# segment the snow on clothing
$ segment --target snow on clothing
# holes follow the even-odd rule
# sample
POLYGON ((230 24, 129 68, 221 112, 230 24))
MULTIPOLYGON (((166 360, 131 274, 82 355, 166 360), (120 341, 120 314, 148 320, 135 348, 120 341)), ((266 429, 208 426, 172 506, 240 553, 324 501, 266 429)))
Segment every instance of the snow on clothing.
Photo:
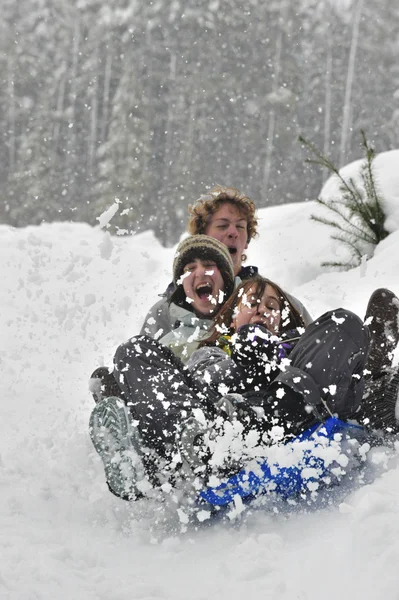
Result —
POLYGON ((297 330, 290 330, 279 337, 269 332, 263 325, 243 325, 233 336, 221 336, 214 345, 203 346, 192 354, 186 363, 195 380, 203 387, 210 387, 218 394, 232 393, 242 393, 252 390, 264 390, 284 367, 286 360, 301 336, 297 330))
MULTIPOLYGON (((158 340, 162 335, 165 335, 176 328, 176 320, 169 309, 169 302, 174 290, 174 284, 172 282, 159 300, 151 308, 147 314, 139 335, 148 335, 158 340)), ((306 326, 310 324, 313 320, 306 308, 298 299, 291 295, 284 292, 291 303, 298 310, 302 317, 306 326)), ((243 281, 249 279, 258 273, 257 267, 253 266, 244 266, 235 279, 236 287, 243 281)))
POLYGON ((207 338, 213 325, 213 319, 199 318, 192 312, 172 302, 169 306, 169 314, 177 327, 158 340, 161 344, 169 348, 185 363, 193 352, 198 349, 200 341, 207 338))
POLYGON ((206 395, 201 393, 192 379, 188 370, 172 350, 149 337, 140 335, 132 338, 117 348, 114 358, 114 376, 121 389, 124 400, 130 411, 144 446, 156 450, 160 457, 173 457, 176 452, 175 443, 182 424, 192 413, 193 409, 200 408, 212 413, 213 406, 206 395))
POLYGON ((362 375, 368 348, 369 333, 367 328, 355 314, 343 309, 338 309, 326 313, 306 328, 291 352, 286 352, 290 359, 277 366, 276 358, 281 360, 281 344, 274 335, 265 340, 267 347, 274 346, 275 350, 274 358, 268 353, 268 361, 273 367, 265 372, 265 363, 262 358, 265 354, 263 344, 258 345, 259 360, 252 359, 252 365, 256 365, 256 369, 248 374, 249 363, 243 363, 232 350, 232 359, 221 348, 204 346, 194 353, 186 364, 198 386, 206 384, 215 391, 222 389, 226 393, 237 392, 244 393, 254 388, 261 388, 262 378, 272 391, 281 386, 301 396, 312 405, 317 405, 323 397, 331 413, 337 414, 339 418, 344 419, 354 416, 360 405, 364 388, 364 381, 362 375))
MULTIPOLYGON (((218 414, 223 386, 241 391, 240 382, 246 380, 246 371, 218 347, 205 347, 194 353, 186 365, 168 348, 148 336, 138 336, 119 346, 114 357, 114 375, 120 386, 125 400, 142 441, 144 454, 151 455, 152 475, 169 464, 171 469, 179 469, 179 441, 188 421, 197 415, 199 409, 209 425, 218 414)), ((355 417, 362 398, 364 385, 362 375, 369 343, 369 331, 356 315, 342 308, 326 313, 308 327, 290 354, 290 364, 277 374, 271 383, 266 382, 265 389, 259 391, 245 390, 240 407, 244 412, 244 423, 250 424, 246 431, 257 428, 263 435, 278 423, 287 432, 294 435, 328 416, 330 411, 342 419, 355 417)))

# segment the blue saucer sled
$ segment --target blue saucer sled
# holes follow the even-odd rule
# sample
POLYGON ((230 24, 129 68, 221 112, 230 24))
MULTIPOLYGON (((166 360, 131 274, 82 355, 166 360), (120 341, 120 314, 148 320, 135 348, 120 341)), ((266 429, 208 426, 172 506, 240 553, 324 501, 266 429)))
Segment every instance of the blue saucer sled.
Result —
MULTIPOLYGON (((318 489, 319 485, 326 485, 338 480, 346 473, 351 460, 359 447, 359 441, 365 441, 366 435, 362 426, 341 421, 333 416, 326 421, 307 430, 283 446, 284 458, 281 462, 268 458, 255 460, 226 481, 215 487, 208 487, 199 493, 199 502, 221 507, 234 502, 239 496, 244 502, 266 494, 273 493, 285 499, 307 492, 318 489)), ((357 455, 357 465, 361 456, 357 455)))

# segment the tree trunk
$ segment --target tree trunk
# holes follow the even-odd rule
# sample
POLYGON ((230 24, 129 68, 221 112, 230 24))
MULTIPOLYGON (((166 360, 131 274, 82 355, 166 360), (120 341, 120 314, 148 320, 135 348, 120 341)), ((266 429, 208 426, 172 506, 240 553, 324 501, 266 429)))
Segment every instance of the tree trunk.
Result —
POLYGON ((109 101, 110 85, 112 69, 112 52, 108 43, 107 48, 107 52, 105 66, 104 76, 103 99, 103 107, 101 120, 100 139, 101 143, 105 143, 107 127, 109 110, 109 101))
POLYGON ((15 110, 15 98, 13 74, 14 74, 14 66, 11 58, 8 58, 7 64, 8 68, 8 93, 9 97, 8 112, 8 129, 9 133, 8 138, 9 160, 9 173, 12 174, 15 172, 16 162, 16 134, 15 127, 16 123, 15 110))
MULTIPOLYGON (((325 99, 324 122, 324 138, 323 151, 325 156, 328 156, 330 152, 331 134, 331 98, 332 62, 332 36, 329 28, 328 27, 327 53, 325 83, 325 99)), ((323 184, 329 176, 328 170, 323 169, 323 184)))
MULTIPOLYGON (((276 118, 275 109, 271 108, 269 112, 267 139, 266 154, 263 173, 263 186, 264 194, 267 194, 269 183, 274 143, 275 128, 276 118)), ((275 67, 272 91, 273 94, 277 94, 279 88, 279 84, 281 68, 281 58, 282 50, 283 32, 280 28, 278 35, 276 44, 275 67)))
POLYGON ((348 147, 348 141, 351 124, 351 99, 355 68, 356 54, 359 35, 359 26, 363 8, 364 0, 358 0, 355 10, 352 32, 351 44, 349 56, 348 67, 345 90, 342 127, 341 134, 340 153, 339 166, 343 166, 346 161, 346 154, 348 147))
POLYGON ((172 50, 170 57, 169 70, 168 89, 167 102, 168 106, 167 109, 166 130, 165 151, 165 155, 167 159, 167 181, 172 181, 174 178, 169 176, 170 167, 170 162, 173 158, 174 116, 174 112, 173 101, 175 98, 174 94, 176 78, 176 53, 172 50))
POLYGON ((76 141, 77 123, 75 123, 76 117, 76 104, 78 80, 77 75, 80 47, 80 25, 77 17, 75 17, 72 44, 72 62, 70 72, 70 80, 71 84, 69 98, 69 112, 70 116, 68 125, 67 142, 69 153, 67 154, 68 160, 72 165, 75 158, 76 150, 76 141))
POLYGON ((63 65, 61 71, 60 78, 58 84, 58 92, 56 106, 56 117, 53 129, 53 145, 54 153, 56 154, 58 147, 60 139, 61 124, 63 119, 62 115, 64 107, 65 94, 66 82, 66 74, 67 68, 64 60, 63 65))
MULTIPOLYGON (((96 151, 97 134, 98 112, 98 83, 99 77, 98 72, 94 77, 94 81, 91 92, 92 100, 91 100, 90 123, 90 133, 88 145, 88 161, 87 166, 89 178, 93 176, 93 169, 96 151)), ((96 44, 95 49, 95 56, 98 56, 98 44, 96 44)))

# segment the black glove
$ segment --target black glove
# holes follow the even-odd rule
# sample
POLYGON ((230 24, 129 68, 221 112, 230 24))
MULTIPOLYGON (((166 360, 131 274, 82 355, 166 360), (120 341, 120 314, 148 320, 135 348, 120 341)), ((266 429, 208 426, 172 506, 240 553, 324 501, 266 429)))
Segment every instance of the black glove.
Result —
POLYGON ((278 365, 286 355, 278 337, 270 333, 263 325, 245 325, 240 328, 234 337, 234 343, 231 356, 232 359, 245 370, 248 383, 252 383, 252 387, 267 385, 276 376, 278 369, 278 365))
POLYGON ((244 368, 252 366, 254 362, 261 360, 265 362, 266 360, 270 362, 274 360, 278 357, 278 346, 279 338, 269 332, 263 325, 243 325, 236 334, 233 339, 234 343, 232 351, 232 358, 244 368))

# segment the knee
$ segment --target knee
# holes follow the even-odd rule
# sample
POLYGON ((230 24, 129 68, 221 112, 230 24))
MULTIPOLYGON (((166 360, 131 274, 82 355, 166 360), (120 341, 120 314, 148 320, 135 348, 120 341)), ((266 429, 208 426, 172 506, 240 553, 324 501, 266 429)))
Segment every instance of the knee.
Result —
POLYGON ((115 366, 136 360, 142 360, 146 357, 157 354, 159 350, 159 343, 152 338, 146 335, 137 335, 118 346, 114 356, 114 364, 115 366))
POLYGON ((144 349, 140 339, 146 336, 136 336, 131 338, 123 343, 119 345, 115 352, 114 357, 114 364, 117 365, 122 362, 126 362, 126 359, 131 358, 131 357, 142 353, 144 349))
POLYGON ((363 322, 360 317, 348 309, 339 308, 330 312, 331 316, 330 318, 343 328, 346 333, 362 347, 366 347, 368 346, 370 334, 367 326, 363 322))

